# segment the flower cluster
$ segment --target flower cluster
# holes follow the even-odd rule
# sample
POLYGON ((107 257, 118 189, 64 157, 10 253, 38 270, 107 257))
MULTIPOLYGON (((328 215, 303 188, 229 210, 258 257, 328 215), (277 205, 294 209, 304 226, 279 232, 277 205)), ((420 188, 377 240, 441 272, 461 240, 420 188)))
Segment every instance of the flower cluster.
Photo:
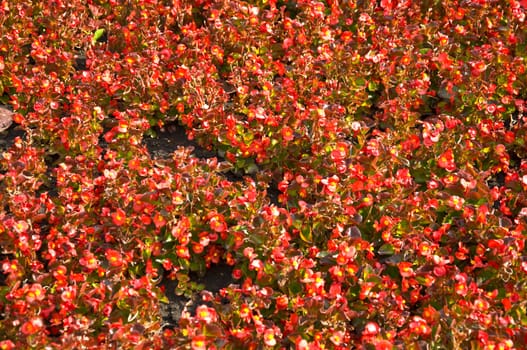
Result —
POLYGON ((14 109, 13 126, 24 132, 3 148, 0 160, 0 348, 247 349, 279 349, 422 348, 519 349, 526 342, 527 120, 523 115, 527 102, 526 1, 425 1, 139 0, 22 2, 3 0, 0 6, 0 102, 14 109), (170 123, 179 123, 200 146, 219 155, 214 158, 199 158, 182 146, 163 159, 150 154, 143 140, 170 123), (197 309, 183 312, 176 328, 163 323, 159 303, 167 302, 165 280, 176 281, 176 294, 198 298, 197 309), (214 294, 190 279, 221 262, 232 266, 234 283, 214 294))

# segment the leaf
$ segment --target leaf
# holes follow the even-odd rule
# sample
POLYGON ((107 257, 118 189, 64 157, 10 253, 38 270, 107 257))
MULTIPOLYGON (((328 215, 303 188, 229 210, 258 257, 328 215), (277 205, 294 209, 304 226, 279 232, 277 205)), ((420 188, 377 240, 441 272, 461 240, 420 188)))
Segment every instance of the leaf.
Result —
POLYGON ((396 266, 392 265, 388 265, 385 270, 384 273, 394 279, 400 278, 399 277, 399 270, 396 266))
POLYGON ((305 228, 300 231, 300 237, 304 242, 308 243, 312 243, 312 233, 309 227, 307 228, 305 228))
POLYGON ((92 37, 92 45, 93 45, 102 37, 105 32, 105 29, 103 28, 101 28, 95 31, 93 36, 92 37))
POLYGON ((365 79, 364 79, 361 77, 360 77, 355 80, 355 84, 353 85, 361 87, 365 85, 366 83, 365 79))
POLYGON ((393 255, 395 252, 395 250, 392 244, 384 244, 379 248, 378 253, 380 255, 393 255))
POLYGON ((222 332, 219 326, 212 324, 205 324, 202 331, 203 331, 203 335, 204 335, 209 338, 214 338, 214 339, 218 338, 222 336, 222 332))
POLYGON ((288 285, 289 292, 291 295, 295 295, 301 293, 302 291, 302 286, 300 282, 296 281, 291 281, 288 285))
POLYGON ((166 295, 163 294, 165 293, 158 293, 158 298, 157 300, 164 304, 169 304, 170 302, 170 301, 166 295))
POLYGON ((427 175, 427 170, 423 168, 414 168, 409 171, 417 184, 426 184, 426 183, 429 178, 428 173, 427 175))

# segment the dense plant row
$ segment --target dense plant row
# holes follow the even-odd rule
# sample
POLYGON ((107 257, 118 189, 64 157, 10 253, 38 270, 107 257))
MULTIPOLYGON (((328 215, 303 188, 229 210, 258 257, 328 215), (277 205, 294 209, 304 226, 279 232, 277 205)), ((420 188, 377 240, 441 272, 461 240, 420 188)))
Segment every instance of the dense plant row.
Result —
POLYGON ((527 55, 526 6, 525 1, 408 1, 276 1, 203 0, 17 1, 0 1, 0 101, 13 107, 15 124, 26 133, 0 156, 0 235, 1 249, 0 348, 140 348, 243 349, 278 348, 312 349, 421 349, 520 349, 527 341, 526 291, 527 139, 525 62, 527 55), (202 287, 188 280, 190 272, 202 272, 221 261, 234 267, 235 284, 216 293, 202 291, 203 304, 193 313, 185 313, 176 328, 163 326, 158 303, 167 301, 159 280, 166 278, 178 280, 177 294, 198 294, 202 287), (143 137, 155 137, 154 127, 176 121, 187 128, 187 136, 219 154, 219 159, 197 159, 190 149, 178 148, 169 159, 155 159, 144 146, 143 137), (227 170, 245 174, 242 181, 227 180, 227 170), (280 193, 276 204, 266 194, 271 187, 280 193))

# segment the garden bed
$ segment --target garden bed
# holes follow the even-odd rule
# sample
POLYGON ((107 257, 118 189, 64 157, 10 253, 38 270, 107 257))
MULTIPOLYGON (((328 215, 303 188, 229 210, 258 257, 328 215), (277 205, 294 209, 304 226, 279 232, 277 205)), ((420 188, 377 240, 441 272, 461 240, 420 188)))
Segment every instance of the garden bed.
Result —
POLYGON ((0 2, 0 104, 14 111, 10 118, 0 117, 0 348, 216 349, 520 349, 527 341, 527 249, 527 134, 526 7, 523 1, 270 1, 135 0, 89 1, 73 0, 66 2, 0 2))

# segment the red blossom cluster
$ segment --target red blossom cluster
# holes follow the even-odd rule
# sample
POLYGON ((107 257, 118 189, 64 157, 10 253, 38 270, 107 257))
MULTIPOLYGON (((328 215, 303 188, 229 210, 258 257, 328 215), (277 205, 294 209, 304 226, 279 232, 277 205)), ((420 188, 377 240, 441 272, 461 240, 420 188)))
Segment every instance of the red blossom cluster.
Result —
POLYGON ((215 349, 419 349, 424 348, 521 349, 527 341, 527 257, 525 243, 527 228, 527 71, 526 2, 517 0, 373 1, 192 0, 28 1, 1 0, 0 5, 0 102, 13 108, 15 127, 23 131, 0 155, 0 349, 30 348, 215 349), (188 138, 217 153, 219 158, 199 159, 187 148, 179 148, 164 160, 153 156, 142 142, 171 121, 185 126, 188 138), (176 294, 199 295, 200 305, 192 312, 184 312, 176 328, 164 325, 159 308, 167 299, 160 280, 177 280, 176 294), (221 262, 233 267, 236 282, 216 293, 201 291, 188 277, 221 262), (244 174, 237 182, 225 175, 228 171, 244 174))

